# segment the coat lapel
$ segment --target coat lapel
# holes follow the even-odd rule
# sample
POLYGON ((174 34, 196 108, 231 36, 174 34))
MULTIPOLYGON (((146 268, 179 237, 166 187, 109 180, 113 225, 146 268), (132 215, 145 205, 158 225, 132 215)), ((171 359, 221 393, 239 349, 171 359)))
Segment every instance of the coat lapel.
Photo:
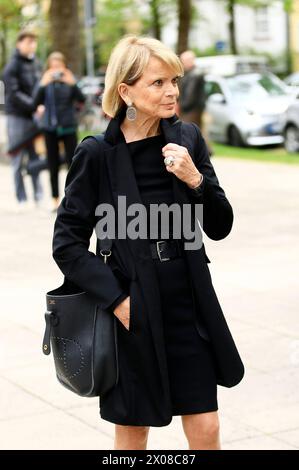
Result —
MULTIPOLYGON (((167 375, 167 363, 164 346, 163 327, 161 313, 161 307, 159 289, 154 263, 151 256, 150 245, 149 240, 139 238, 135 239, 126 238, 131 253, 134 259, 139 278, 143 287, 143 291, 148 309, 149 320, 161 375, 161 381, 164 386, 165 393, 169 395, 168 382, 164 380, 167 375)), ((105 149, 104 153, 114 201, 116 209, 118 206, 118 196, 126 196, 126 209, 132 204, 137 203, 143 204, 136 180, 131 158, 124 136, 120 128, 120 126, 125 114, 124 107, 116 117, 111 119, 105 133, 105 140, 110 144, 110 148, 105 149)), ((182 142, 182 123, 175 114, 172 118, 165 119, 161 119, 161 127, 166 143, 172 142, 180 145, 184 145, 184 138, 182 142)), ((175 175, 172 175, 174 201, 180 205, 189 202, 184 183, 178 179, 175 175)))
MULTIPOLYGON (((105 151, 105 156, 115 204, 117 205, 119 196, 126 196, 126 208, 131 204, 137 203, 142 204, 142 200, 136 180, 131 158, 124 136, 120 128, 120 124, 124 118, 125 110, 123 107, 118 115, 110 120, 105 135, 105 140, 109 142, 111 147, 105 151)), ((188 147, 184 133, 182 136, 182 122, 178 119, 177 114, 167 119, 161 119, 161 127, 166 143, 175 143, 188 147)), ((150 251, 148 239, 139 239, 133 240, 128 238, 128 243, 132 251, 133 256, 136 258, 150 257, 150 251)), ((186 191, 185 184, 174 175, 172 175, 173 195, 174 201, 180 205, 190 202, 186 191)))

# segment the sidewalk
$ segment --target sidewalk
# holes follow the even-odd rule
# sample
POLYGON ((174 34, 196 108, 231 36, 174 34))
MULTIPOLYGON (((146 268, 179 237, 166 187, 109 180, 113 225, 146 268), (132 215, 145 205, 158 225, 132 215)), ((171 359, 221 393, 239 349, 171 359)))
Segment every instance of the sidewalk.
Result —
MULTIPOLYGON (((299 385, 298 280, 299 252, 298 240, 299 226, 299 166, 273 164, 213 158, 213 162, 220 182, 233 206, 235 217, 233 230, 226 239, 216 242, 205 237, 205 246, 211 262, 209 266, 215 289, 246 369, 245 376, 240 384, 230 389, 218 386, 219 413, 221 425, 222 449, 299 449, 298 394, 299 385)), ((97 398, 81 398, 63 388, 56 380, 52 356, 43 356, 41 347, 44 330, 45 291, 59 286, 62 276, 51 255, 52 232, 55 215, 41 209, 17 215, 10 212, 14 200, 12 192, 12 176, 8 165, 0 165, 1 270, 0 385, 1 392, 0 419, 1 449, 113 449, 114 424, 100 419, 97 398)), ((150 429, 148 449, 189 449, 178 415, 167 427, 150 429)), ((48 174, 44 171, 42 178, 49 199, 48 174)), ((64 183, 65 172, 61 176, 61 189, 64 183)), ((31 188, 29 179, 26 185, 31 196, 31 188)), ((94 237, 90 249, 96 247, 94 237)))

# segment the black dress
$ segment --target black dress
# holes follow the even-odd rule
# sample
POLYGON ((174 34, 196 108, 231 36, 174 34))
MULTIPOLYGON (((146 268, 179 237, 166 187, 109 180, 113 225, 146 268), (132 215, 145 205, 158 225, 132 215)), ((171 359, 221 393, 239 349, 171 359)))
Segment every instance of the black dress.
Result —
MULTIPOLYGON (((196 326, 195 308, 197 308, 192 285, 187 266, 185 256, 162 262, 158 259, 154 261, 158 278, 162 304, 163 324, 171 394, 173 410, 173 415, 180 415, 213 411, 218 410, 217 395, 217 384, 212 353, 210 347, 209 339, 202 336, 196 326)), ((164 136, 159 135, 128 143, 129 149, 136 178, 142 201, 146 208, 149 217, 149 204, 173 203, 172 180, 173 175, 166 170, 161 149, 165 145, 164 136)), ((162 240, 159 232, 157 237, 150 237, 148 216, 148 237, 151 241, 162 240)), ((170 220, 170 234, 168 238, 172 238, 171 219, 170 220)))

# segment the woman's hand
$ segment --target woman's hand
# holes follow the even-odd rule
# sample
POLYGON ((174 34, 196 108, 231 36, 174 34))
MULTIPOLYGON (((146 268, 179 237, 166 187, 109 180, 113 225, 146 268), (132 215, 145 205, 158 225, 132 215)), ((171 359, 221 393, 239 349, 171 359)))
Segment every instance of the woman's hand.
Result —
POLYGON ((192 189, 196 187, 201 183, 203 175, 199 172, 194 163, 186 147, 181 146, 175 143, 169 143, 162 148, 163 158, 170 156, 176 157, 172 165, 166 165, 166 170, 170 172, 175 174, 178 178, 187 184, 192 189))
POLYGON ((49 68, 44 74, 39 85, 46 86, 50 83, 56 80, 55 78, 55 74, 61 74, 61 75, 58 81, 63 82, 71 86, 75 84, 76 82, 75 78, 73 74, 69 69, 65 68, 58 69, 54 68, 49 68))
POLYGON ((129 329, 130 315, 130 296, 128 296, 114 309, 114 313, 116 316, 121 322, 125 327, 128 331, 129 329))
POLYGON ((42 86, 46 86, 53 81, 53 71, 50 69, 48 69, 43 75, 41 79, 40 84, 42 86))
POLYGON ((76 82, 75 78, 72 72, 68 69, 64 69, 63 72, 63 74, 61 80, 62 81, 67 84, 71 86, 75 84, 76 82))
POLYGON ((43 104, 39 104, 37 108, 35 114, 38 119, 40 119, 43 115, 45 111, 45 106, 43 104))

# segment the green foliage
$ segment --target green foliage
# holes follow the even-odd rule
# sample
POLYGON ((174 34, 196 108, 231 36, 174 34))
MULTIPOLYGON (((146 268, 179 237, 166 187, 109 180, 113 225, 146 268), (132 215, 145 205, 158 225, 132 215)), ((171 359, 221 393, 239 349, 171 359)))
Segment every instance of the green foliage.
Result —
POLYGON ((15 38, 20 27, 21 19, 21 9, 19 3, 15 0, 1 0, 0 3, 0 69, 2 70, 8 58, 9 53, 11 48, 14 47, 15 38))
MULTIPOLYGON (((276 3, 277 3, 278 0, 221 0, 227 3, 226 4, 227 10, 229 10, 229 7, 239 5, 246 6, 252 8, 256 8, 266 6, 270 6, 276 3)), ((289 13, 291 12, 294 5, 294 0, 280 0, 283 5, 285 11, 289 13)))
MULTIPOLYGON (((136 34, 142 34, 153 35, 154 27, 154 19, 151 13, 151 0, 144 0, 142 9, 138 0, 98 0, 97 5, 97 21, 94 29, 95 45, 97 55, 96 60, 97 66, 107 63, 112 49, 122 35, 131 32, 136 32, 136 34)), ((159 16, 158 20, 161 30, 169 22, 176 19, 177 15, 177 4, 172 0, 156 0, 155 6, 158 10, 159 16)), ((192 21, 194 22, 198 17, 197 10, 193 5, 192 10, 192 21)))
MULTIPOLYGON (((255 8, 265 6, 271 6, 271 4, 277 3, 277 0, 224 0, 228 3, 226 4, 241 5, 251 7, 251 8, 255 8)), ((293 0, 281 0, 284 5, 285 8, 290 8, 288 7, 292 4, 293 0)))
MULTIPOLYGON (((173 0, 156 0, 156 4, 159 14, 159 22, 162 29, 169 21, 170 21, 177 17, 177 5, 174 6, 173 0)), ((153 25, 153 19, 150 14, 140 12, 140 17, 143 26, 142 29, 144 33, 150 33, 152 29, 153 25)), ((148 5, 148 10, 150 13, 150 6, 151 0, 147 0, 143 2, 148 5)))
POLYGON ((97 3, 97 10, 96 14, 97 18, 96 24, 94 28, 94 32, 95 46, 98 54, 97 61, 98 66, 107 63, 112 49, 121 36, 122 36, 128 32, 127 27, 130 20, 134 17, 134 20, 138 19, 138 14, 136 0, 99 0, 97 3))
POLYGON ((294 0, 283 0, 284 6, 285 11, 291 13, 294 5, 294 0))
POLYGON ((20 5, 18 1, 10 0, 1 0, 0 5, 0 22, 3 23, 7 21, 16 23, 15 24, 15 26, 18 26, 18 19, 20 16, 21 10, 20 5))
MULTIPOLYGON (((201 49, 197 47, 193 47, 192 49, 194 53, 195 53, 197 57, 204 57, 215 56, 219 56, 223 54, 223 53, 221 53, 217 50, 215 45, 213 45, 205 49, 201 49)), ((224 55, 225 54, 228 52, 226 51, 224 51, 224 55)))
POLYGON ((285 163, 299 165, 299 154, 288 154, 283 147, 279 147, 251 148, 243 148, 233 147, 217 143, 212 143, 212 147, 215 155, 216 156, 212 158, 224 157, 240 159, 247 160, 255 160, 265 162, 285 163))
MULTIPOLYGON (((227 2, 227 4, 242 5, 250 7, 255 8, 263 6, 270 6, 277 2, 277 0, 223 0, 227 2)), ((290 12, 292 9, 294 2, 294 0, 280 0, 282 3, 284 7, 285 11, 290 12)))

